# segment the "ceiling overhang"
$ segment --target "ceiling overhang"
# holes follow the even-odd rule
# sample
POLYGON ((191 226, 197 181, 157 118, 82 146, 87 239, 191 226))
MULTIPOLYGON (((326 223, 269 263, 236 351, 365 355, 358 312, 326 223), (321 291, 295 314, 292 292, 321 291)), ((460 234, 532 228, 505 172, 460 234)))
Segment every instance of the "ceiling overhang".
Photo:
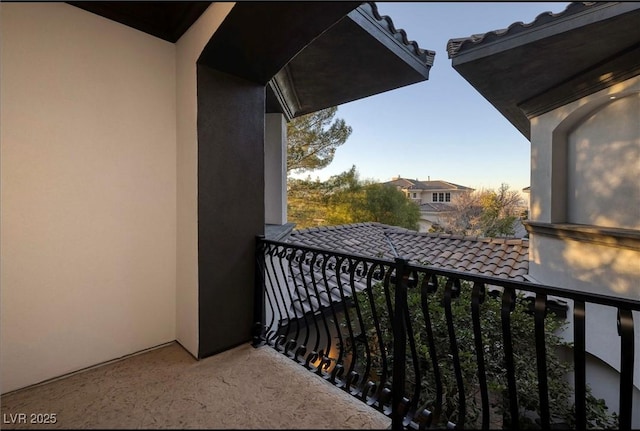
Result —
MULTIPOLYGON (((237 2, 205 47, 198 61, 222 72, 265 85, 267 94, 266 112, 282 112, 289 119, 294 117, 426 80, 434 58, 435 52, 421 49, 416 42, 409 41, 404 30, 397 30, 388 16, 380 16, 374 2, 237 2)), ((213 2, 105 2, 73 1, 68 3, 171 42, 176 42, 207 8, 213 2)))
POLYGON ((558 14, 545 13, 538 16, 534 22, 529 24, 515 23, 507 29, 461 39, 450 39, 447 48, 454 68, 526 137, 530 139, 530 119, 576 100, 586 95, 625 80, 640 73, 640 3, 596 2, 592 3, 573 3, 564 11, 558 14))
POLYGON ((396 30, 390 18, 380 16, 374 3, 365 3, 355 9, 316 39, 297 55, 269 81, 267 92, 267 112, 281 112, 291 118, 426 80, 434 59, 435 52, 420 49, 416 43, 408 40, 404 30, 396 30))
POLYGON ((184 2, 176 1, 68 1, 69 4, 144 32, 172 43, 176 42, 213 2, 210 1, 188 1, 184 2))

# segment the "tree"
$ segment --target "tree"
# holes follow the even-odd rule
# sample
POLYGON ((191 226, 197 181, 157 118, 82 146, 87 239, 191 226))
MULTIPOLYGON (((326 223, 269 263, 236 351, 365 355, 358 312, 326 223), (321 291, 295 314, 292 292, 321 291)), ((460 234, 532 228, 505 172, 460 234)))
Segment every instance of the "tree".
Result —
POLYGON ((336 148, 345 143, 352 131, 351 127, 347 125, 343 119, 334 119, 338 107, 332 107, 296 118, 289 122, 287 126, 288 143, 287 162, 287 172, 303 172, 324 168, 332 162, 336 148))
POLYGON ((408 200, 402 192, 391 186, 373 183, 364 183, 355 188, 343 190, 333 195, 329 200, 329 211, 328 220, 330 224, 338 224, 368 222, 375 222, 417 230, 420 213, 419 208, 416 204, 408 200))
POLYGON ((515 234, 514 224, 521 210, 521 199, 517 191, 509 190, 509 186, 503 183, 498 190, 488 189, 460 194, 452 198, 451 211, 441 216, 441 223, 433 230, 454 234, 491 237, 508 236, 515 234))
POLYGON ((392 187, 379 184, 369 180, 360 180, 356 167, 352 166, 350 170, 331 177, 326 182, 312 181, 310 177, 305 180, 288 179, 288 207, 289 219, 300 228, 321 225, 330 225, 367 222, 377 222, 416 230, 419 218, 419 207, 411 201, 407 200, 403 193, 392 187))
POLYGON ((289 178, 287 182, 287 204, 288 220, 296 223, 296 228, 301 229, 320 225, 326 223, 326 213, 325 184, 318 179, 314 181, 309 176, 305 179, 299 179, 289 178))

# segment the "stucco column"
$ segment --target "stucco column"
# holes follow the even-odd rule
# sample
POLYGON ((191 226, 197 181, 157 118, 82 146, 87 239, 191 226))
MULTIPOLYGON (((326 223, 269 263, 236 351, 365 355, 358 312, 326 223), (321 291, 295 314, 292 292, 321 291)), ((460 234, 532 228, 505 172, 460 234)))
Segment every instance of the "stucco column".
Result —
POLYGON ((283 114, 277 113, 265 114, 265 141, 264 146, 265 168, 265 224, 283 225, 287 223, 286 164, 287 145, 286 122, 283 114))

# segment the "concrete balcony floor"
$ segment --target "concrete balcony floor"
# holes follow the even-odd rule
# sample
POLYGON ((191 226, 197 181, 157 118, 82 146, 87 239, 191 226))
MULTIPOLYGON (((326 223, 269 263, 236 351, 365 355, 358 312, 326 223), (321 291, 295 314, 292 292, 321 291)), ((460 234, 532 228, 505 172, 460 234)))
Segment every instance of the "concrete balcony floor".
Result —
POLYGON ((246 344, 198 362, 176 342, 162 347, 46 383, 7 394, 1 397, 2 422, 0 428, 79 429, 158 429, 162 428, 251 429, 383 429, 390 427, 390 419, 308 371, 269 347, 254 348, 246 344), (31 413, 55 413, 57 422, 51 425, 9 424, 17 413, 25 413, 28 421, 31 413))

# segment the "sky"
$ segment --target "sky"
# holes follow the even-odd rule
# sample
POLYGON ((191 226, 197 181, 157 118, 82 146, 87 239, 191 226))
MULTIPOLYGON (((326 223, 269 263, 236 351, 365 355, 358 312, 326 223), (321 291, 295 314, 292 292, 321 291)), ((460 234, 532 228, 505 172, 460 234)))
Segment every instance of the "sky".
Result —
POLYGON ((318 178, 323 181, 332 176, 348 170, 355 164, 361 179, 371 179, 383 182, 399 175, 404 178, 426 180, 441 180, 478 189, 485 188, 497 188, 504 182, 512 189, 520 191, 530 183, 530 142, 453 69, 445 48, 448 40, 505 28, 516 22, 530 23, 541 13, 549 11, 555 13, 563 11, 569 2, 542 3, 538 2, 376 2, 380 14, 390 16, 396 28, 405 30, 409 40, 415 40, 421 48, 436 51, 434 64, 426 81, 338 106, 336 118, 343 118, 353 131, 346 143, 338 147, 333 162, 324 169, 292 175, 297 178, 318 178))

